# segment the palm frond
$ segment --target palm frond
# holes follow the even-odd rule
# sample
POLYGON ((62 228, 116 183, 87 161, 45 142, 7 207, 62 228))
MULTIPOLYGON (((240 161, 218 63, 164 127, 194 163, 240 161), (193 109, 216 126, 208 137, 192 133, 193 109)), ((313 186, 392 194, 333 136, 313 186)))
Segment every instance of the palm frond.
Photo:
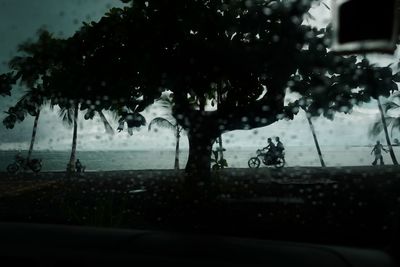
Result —
POLYGON ((47 98, 48 97, 45 97, 40 89, 36 87, 34 87, 26 90, 23 96, 19 99, 18 103, 31 106, 36 106, 38 109, 49 102, 47 98))
POLYGON ((118 108, 111 110, 112 114, 114 120, 119 120, 121 117, 124 111, 122 108, 118 108))
POLYGON ((387 112, 387 111, 391 109, 395 109, 400 108, 400 105, 396 103, 393 101, 389 101, 387 102, 382 105, 385 112, 386 114, 387 112))
MULTIPOLYGON (((375 137, 377 136, 384 131, 383 123, 380 117, 378 117, 372 125, 372 126, 369 131, 369 137, 375 137)), ((387 127, 389 128, 393 127, 393 121, 396 119, 392 117, 385 117, 387 127)))
POLYGON ((391 124, 391 136, 393 136, 393 132, 396 128, 396 130, 400 130, 400 117, 396 117, 398 118, 394 118, 391 124))
POLYGON ((8 129, 13 129, 15 125, 17 122, 17 117, 13 114, 11 114, 7 112, 5 113, 9 115, 7 116, 3 119, 3 125, 8 129))
POLYGON ((25 68, 26 62, 27 64, 28 58, 26 57, 16 56, 9 61, 8 66, 12 69, 16 69, 14 70, 20 71, 25 68))
POLYGON ((171 99, 165 96, 161 98, 156 102, 161 106, 161 107, 167 109, 171 109, 173 104, 171 99))
MULTIPOLYGON (((399 91, 395 91, 397 92, 394 92, 391 96, 392 99, 396 98, 400 98, 400 92, 399 91)), ((400 72, 399 73, 400 75, 400 72)))
POLYGON ((131 135, 133 135, 133 129, 138 129, 143 126, 145 126, 147 122, 146 121, 145 117, 140 114, 140 113, 135 112, 133 113, 129 113, 123 118, 119 120, 120 125, 119 125, 118 129, 119 131, 123 129, 123 125, 126 121, 128 128, 128 133, 131 135), (122 124, 122 129, 121 126, 121 122, 122 124))
POLYGON ((136 128, 147 125, 146 124, 146 120, 144 116, 138 113, 128 113, 125 119, 128 126, 128 128, 136 128))
POLYGON ((112 127, 105 116, 102 111, 97 111, 104 125, 106 133, 112 135, 114 134, 114 131, 112 127))
POLYGON ((305 14, 306 20, 310 19, 314 21, 317 19, 309 12, 308 12, 306 13, 305 14))
POLYGON ((74 110, 71 106, 71 108, 63 108, 65 107, 61 108, 60 109, 58 113, 59 116, 62 120, 63 124, 69 127, 73 125, 74 121, 74 110))
POLYGON ((163 128, 172 129, 170 130, 175 130, 176 125, 167 119, 161 117, 157 117, 152 120, 148 126, 148 130, 150 131, 153 125, 156 126, 163 128))
POLYGON ((379 135, 383 130, 383 126, 382 122, 380 118, 377 118, 373 124, 372 125, 369 131, 369 137, 375 137, 379 135))
POLYGON ((30 89, 16 102, 14 106, 10 107, 8 111, 6 112, 9 116, 3 121, 7 123, 6 128, 10 128, 14 127, 14 124, 18 122, 18 123, 23 121, 27 115, 28 114, 32 116, 36 116, 39 110, 40 106, 42 102, 41 98, 32 94, 32 90, 30 89))
POLYGON ((329 10, 331 10, 331 8, 324 2, 321 3, 329 10))
POLYGON ((3 74, 0 75, 0 95, 3 96, 11 96, 11 92, 14 84, 15 84, 16 80, 16 76, 11 72, 3 74))

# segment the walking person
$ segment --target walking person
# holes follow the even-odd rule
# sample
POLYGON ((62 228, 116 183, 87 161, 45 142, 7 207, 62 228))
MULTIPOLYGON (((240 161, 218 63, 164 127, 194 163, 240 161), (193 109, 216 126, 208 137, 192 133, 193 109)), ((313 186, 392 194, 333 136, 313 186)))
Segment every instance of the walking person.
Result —
POLYGON ((375 160, 371 164, 375 166, 377 164, 378 160, 380 161, 380 165, 384 165, 382 153, 382 150, 388 153, 388 152, 383 146, 380 142, 381 141, 377 141, 375 146, 374 147, 371 152, 371 156, 374 152, 375 158, 375 160))

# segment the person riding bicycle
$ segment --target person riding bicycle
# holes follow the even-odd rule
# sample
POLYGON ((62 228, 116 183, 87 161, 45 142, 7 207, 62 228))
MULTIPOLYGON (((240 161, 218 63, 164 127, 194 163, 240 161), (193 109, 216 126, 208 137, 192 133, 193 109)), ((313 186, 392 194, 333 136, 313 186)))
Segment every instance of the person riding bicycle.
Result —
POLYGON ((23 164, 25 163, 25 159, 22 155, 21 152, 18 152, 15 156, 15 161, 19 164, 23 164))

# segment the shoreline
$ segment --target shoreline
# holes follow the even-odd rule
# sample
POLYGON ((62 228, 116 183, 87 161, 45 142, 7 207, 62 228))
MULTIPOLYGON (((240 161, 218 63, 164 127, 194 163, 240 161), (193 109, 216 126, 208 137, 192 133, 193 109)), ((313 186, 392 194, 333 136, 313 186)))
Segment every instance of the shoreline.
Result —
MULTIPOLYGON (((175 152, 174 148, 161 149, 157 147, 148 147, 150 148, 130 149, 120 149, 122 148, 114 149, 82 149, 76 152, 85 152, 83 153, 92 152, 96 153, 107 152, 160 152, 175 152)), ((354 144, 334 145, 320 145, 321 148, 332 148, 336 149, 373 147, 376 144, 372 143, 371 144, 353 145, 354 144)), ((223 147, 228 150, 235 151, 255 151, 263 147, 257 146, 251 147, 253 146, 242 147, 244 146, 227 147, 223 147)), ((33 154, 36 152, 41 153, 55 152, 70 153, 70 147, 65 149, 34 149, 33 154)), ((287 150, 291 148, 296 148, 315 149, 315 144, 310 144, 308 145, 286 145, 285 148, 287 150)), ((28 149, 0 149, 0 153, 5 152, 9 153, 28 152, 28 149)), ((181 147, 182 152, 189 151, 189 147, 181 147)), ((392 147, 400 147, 400 145, 392 144, 392 147)), ((385 147, 388 145, 384 145, 385 147)))
MULTIPOLYGON (((398 169, 400 172, 400 166, 392 165, 386 164, 388 165, 378 165, 374 166, 370 165, 342 166, 329 166, 325 167, 315 166, 295 166, 285 167, 278 169, 271 167, 262 167, 253 169, 246 167, 241 168, 233 167, 232 168, 228 167, 221 170, 216 171, 212 171, 212 173, 237 172, 243 173, 246 172, 259 172, 268 171, 276 173, 287 173, 293 171, 310 171, 327 172, 336 170, 349 171, 360 171, 381 170, 385 169, 389 170, 398 169)), ((90 173, 121 173, 144 172, 184 172, 184 168, 178 170, 172 169, 147 169, 113 170, 86 170, 83 174, 90 173)), ((30 174, 34 175, 47 174, 56 174, 65 173, 65 170, 45 170, 47 171, 42 171, 36 174, 30 171, 26 172, 21 172, 20 174, 30 174)), ((10 175, 5 171, 0 171, 0 177, 5 176, 18 176, 19 174, 15 175, 10 175)))
MULTIPOLYGON (((173 169, 174 165, 174 151, 149 151, 141 152, 137 151, 83 152, 78 152, 77 156, 86 167, 86 171, 91 172, 115 171, 150 170, 148 169, 164 170, 173 169)), ((370 148, 341 149, 337 148, 327 149, 323 150, 325 165, 335 168, 344 168, 352 166, 364 167, 370 166, 374 158, 370 153, 370 148)), ((288 150, 285 157, 286 161, 285 169, 290 168, 299 168, 303 167, 310 168, 320 167, 321 165, 317 154, 313 148, 303 148, 288 150)), ((66 168, 70 155, 66 152, 38 152, 33 154, 32 158, 42 159, 42 171, 49 172, 63 172, 66 168)), ((244 169, 248 168, 248 162, 250 158, 255 156, 257 152, 250 150, 227 150, 224 156, 228 163, 230 169, 244 169)), ((5 172, 8 165, 14 162, 14 152, 2 152, 0 156, 0 171, 5 172)), ((183 151, 180 155, 180 167, 184 167, 187 162, 188 156, 187 151, 183 151)), ((384 154, 383 159, 386 164, 391 164, 390 154, 384 154)), ((394 147, 396 154, 399 154, 398 147, 394 147)), ((262 163, 260 167, 265 168, 262 163)))

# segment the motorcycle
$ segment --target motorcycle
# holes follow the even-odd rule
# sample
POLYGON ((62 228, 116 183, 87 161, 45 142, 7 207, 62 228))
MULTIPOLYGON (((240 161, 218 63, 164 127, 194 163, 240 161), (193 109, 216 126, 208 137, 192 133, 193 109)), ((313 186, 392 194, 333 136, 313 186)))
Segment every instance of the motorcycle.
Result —
POLYGON ((13 174, 17 173, 20 169, 25 170, 31 170, 36 173, 40 172, 40 171, 42 167, 42 160, 38 159, 33 159, 28 162, 27 161, 26 159, 22 157, 16 156, 15 161, 15 162, 8 165, 7 168, 7 172, 11 174, 13 174))
POLYGON ((251 157, 248 162, 248 166, 251 168, 259 168, 262 161, 266 166, 273 166, 278 169, 284 167, 285 163, 285 161, 284 154, 278 155, 274 155, 266 149, 258 149, 256 152, 257 156, 255 157, 251 157))

